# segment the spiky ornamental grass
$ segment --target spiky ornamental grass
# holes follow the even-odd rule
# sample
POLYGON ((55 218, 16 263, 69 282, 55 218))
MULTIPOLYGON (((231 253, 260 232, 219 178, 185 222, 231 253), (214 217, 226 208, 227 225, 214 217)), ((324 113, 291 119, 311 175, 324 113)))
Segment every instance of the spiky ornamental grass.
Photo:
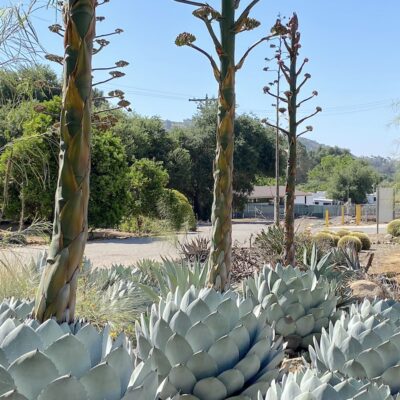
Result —
POLYGON ((0 398, 23 400, 53 400, 57 398, 65 400, 106 400, 132 399, 126 393, 130 377, 134 367, 134 358, 130 345, 125 336, 121 335, 113 342, 110 336, 108 327, 99 332, 92 325, 78 322, 69 325, 65 323, 60 325, 53 320, 47 320, 43 325, 34 320, 26 320, 22 323, 14 318, 8 318, 0 326, 0 398))
POLYGON ((389 385, 392 393, 396 395, 400 390, 400 328, 388 319, 378 318, 374 315, 367 317, 353 311, 351 316, 343 314, 334 325, 331 323, 328 330, 323 330, 320 341, 314 340, 314 345, 309 348, 312 365, 321 371, 337 371, 345 376, 360 379, 367 379, 389 385))
MULTIPOLYGON (((324 374, 319 374, 314 370, 309 369, 296 373, 290 373, 284 376, 281 383, 273 382, 264 400, 362 400, 393 400, 388 386, 374 384, 370 382, 365 382, 350 378, 344 378, 338 375, 329 372, 324 374)), ((260 396, 258 400, 264 399, 260 396)))
POLYGON ((265 393, 271 380, 278 376, 278 367, 284 356, 284 347, 281 339, 275 340, 273 329, 267 323, 264 313, 254 314, 251 300, 241 300, 236 293, 229 291, 222 294, 212 289, 204 289, 198 290, 193 287, 182 296, 179 290, 158 304, 153 306, 148 317, 142 316, 141 322, 137 326, 137 356, 143 360, 134 371, 130 384, 134 388, 131 392, 137 400, 159 399, 164 400, 177 394, 188 395, 187 399, 214 400, 256 398, 258 391, 265 393))
POLYGON ((181 261, 175 261, 163 258, 162 263, 158 262, 153 262, 149 260, 137 264, 135 271, 135 278, 137 285, 142 291, 145 296, 151 301, 158 302, 160 297, 164 299, 168 297, 169 293, 178 290, 181 296, 189 289, 193 286, 197 289, 206 287, 207 271, 207 265, 198 261, 191 262, 181 261))
POLYGON ((270 266, 265 266, 261 272, 255 274, 254 278, 250 278, 244 281, 243 290, 247 298, 251 299, 256 307, 264 309, 268 324, 274 324, 277 334, 282 335, 288 343, 288 348, 293 350, 299 347, 307 348, 315 336, 319 337, 323 327, 327 327, 336 307, 337 299, 335 294, 336 284, 335 280, 330 282, 323 277, 318 278, 311 270, 303 271, 292 266, 284 267, 278 263, 274 271, 270 266))
MULTIPOLYGON (((151 301, 139 288, 137 282, 143 278, 142 274, 136 269, 119 265, 114 265, 106 269, 92 268, 90 261, 86 259, 83 264, 82 270, 79 274, 76 313, 78 319, 84 319, 100 329, 108 324, 112 331, 112 335, 116 335, 123 331, 128 335, 130 339, 134 340, 134 322, 151 305, 151 301)), ((7 264, 0 264, 0 298, 32 298, 34 292, 33 288, 37 283, 42 269, 46 264, 47 252, 39 253, 37 258, 32 260, 28 263, 16 259, 7 264)))

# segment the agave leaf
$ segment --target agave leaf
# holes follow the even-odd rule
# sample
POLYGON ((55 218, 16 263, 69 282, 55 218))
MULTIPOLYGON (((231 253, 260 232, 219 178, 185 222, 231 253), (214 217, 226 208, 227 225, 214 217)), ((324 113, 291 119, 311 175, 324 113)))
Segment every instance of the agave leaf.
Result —
POLYGON ((52 400, 56 399, 71 400, 75 399, 84 400, 89 400, 86 394, 84 386, 75 378, 67 375, 59 378, 50 383, 39 395, 38 400, 52 400))
POLYGON ((37 397, 44 388, 54 380, 60 376, 60 375, 56 367, 49 358, 39 351, 35 349, 34 351, 28 352, 16 359, 10 366, 8 370, 14 381, 19 393, 25 396, 29 399, 37 397))
POLYGON ((99 364, 88 372, 80 379, 80 383, 84 386, 90 400, 119 400, 121 397, 121 382, 115 370, 111 366, 106 363, 99 364))

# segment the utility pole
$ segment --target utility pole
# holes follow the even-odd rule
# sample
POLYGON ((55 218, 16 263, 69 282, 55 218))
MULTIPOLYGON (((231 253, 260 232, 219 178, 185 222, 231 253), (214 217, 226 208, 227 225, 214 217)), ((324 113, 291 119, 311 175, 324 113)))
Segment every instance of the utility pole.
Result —
MULTIPOLYGON (((280 104, 280 88, 281 70, 282 69, 278 68, 277 77, 277 84, 276 86, 277 90, 276 95, 277 93, 276 110, 276 122, 277 128, 276 126, 275 149, 275 174, 276 184, 275 205, 274 214, 275 225, 279 227, 280 221, 280 191, 279 187, 280 167, 279 169, 280 161, 280 154, 279 137, 280 129, 279 131, 280 121, 280 110, 279 112, 280 104)), ((279 37, 279 44, 278 51, 281 56, 282 50, 282 39, 283 38, 279 37)))
MULTIPOLYGON (((280 226, 280 188, 279 184, 280 172, 280 134, 279 136, 280 131, 279 126, 280 128, 280 91, 281 69, 271 69, 267 66, 263 71, 270 72, 277 72, 277 79, 270 83, 271 87, 275 85, 276 89, 276 103, 271 105, 276 109, 276 120, 275 143, 275 182, 276 190, 274 200, 274 222, 276 226, 280 226)), ((278 45, 272 44, 269 46, 272 48, 277 48, 275 52, 275 59, 277 56, 282 57, 282 39, 279 35, 278 41, 278 45)), ((272 61, 273 59, 266 58, 266 61, 272 61)), ((280 14, 278 17, 280 18, 280 14)))
POLYGON ((217 99, 208 97, 208 94, 206 94, 205 98, 191 98, 190 97, 189 102, 194 102, 198 104, 196 108, 200 109, 204 103, 206 107, 210 106, 211 104, 217 101, 217 99))

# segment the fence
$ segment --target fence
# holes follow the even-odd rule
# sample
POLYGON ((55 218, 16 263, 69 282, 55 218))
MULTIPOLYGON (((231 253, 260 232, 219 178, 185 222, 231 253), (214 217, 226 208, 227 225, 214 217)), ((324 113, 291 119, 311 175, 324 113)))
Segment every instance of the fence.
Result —
MULTIPOLYGON (((310 217, 323 218, 325 215, 326 210, 328 210, 331 217, 336 217, 341 215, 341 205, 307 205, 295 204, 295 217, 308 216, 310 217)), ((237 213, 234 215, 238 218, 261 218, 269 220, 273 220, 274 216, 274 206, 268 203, 248 203, 242 213, 237 213)), ((280 213, 282 217, 284 214, 284 207, 280 206, 280 213)))
MULTIPOLYGON (((294 212, 296 217, 307 217, 324 218, 327 210, 330 218, 340 217, 342 214, 342 207, 344 207, 344 214, 347 220, 355 218, 356 212, 356 205, 345 206, 339 205, 311 205, 295 204, 294 212)), ((380 223, 387 222, 400 217, 400 192, 394 193, 393 188, 389 188, 379 187, 378 191, 379 217, 380 223)), ((260 218, 268 220, 273 220, 274 216, 274 205, 269 203, 248 203, 243 212, 234 214, 236 218, 260 218)), ((376 204, 363 204, 361 207, 361 212, 358 216, 362 222, 376 221, 377 217, 377 208, 376 204)), ((280 213, 283 218, 284 212, 284 207, 280 205, 280 213)))

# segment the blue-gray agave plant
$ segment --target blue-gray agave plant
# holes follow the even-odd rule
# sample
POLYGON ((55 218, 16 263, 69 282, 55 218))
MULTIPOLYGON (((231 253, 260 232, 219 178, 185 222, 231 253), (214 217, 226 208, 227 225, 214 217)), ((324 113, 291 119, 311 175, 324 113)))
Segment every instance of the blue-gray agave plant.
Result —
POLYGON ((149 317, 142 316, 141 322, 137 326, 137 352, 142 361, 133 372, 130 384, 133 388, 130 392, 136 400, 160 399, 165 400, 178 394, 184 399, 216 400, 235 399, 256 399, 258 391, 265 393, 270 382, 278 376, 278 367, 284 356, 284 347, 281 339, 275 340, 273 329, 266 322, 266 317, 262 313, 254 315, 252 302, 248 300, 241 300, 237 294, 229 291, 222 294, 212 289, 197 289, 192 287, 183 294, 178 289, 152 308, 149 317))
POLYGON ((52 400, 56 399, 69 400, 110 400, 131 399, 126 393, 128 385, 134 366, 134 360, 131 347, 125 336, 121 334, 114 342, 111 338, 107 327, 99 333, 92 325, 78 322, 70 325, 66 324, 58 325, 53 319, 41 324, 31 319, 21 323, 18 319, 8 318, 0 326, 0 399, 31 400, 52 400))
POLYGON ((350 316, 357 315, 363 320, 365 320, 372 316, 383 321, 387 319, 392 323, 400 326, 400 304, 398 301, 391 299, 381 300, 383 299, 377 299, 373 301, 366 299, 362 303, 352 304, 349 312, 350 316))
POLYGON ((328 330, 323 330, 320 341, 314 340, 314 346, 309 348, 312 365, 322 371, 337 371, 346 376, 361 379, 367 379, 389 385, 393 394, 400 392, 400 328, 389 320, 372 315, 366 318, 356 312, 349 316, 344 314, 335 323, 330 325, 328 330))
MULTIPOLYGON (((361 381, 351 378, 344 378, 339 375, 330 372, 323 374, 318 374, 315 370, 307 369, 307 370, 295 373, 290 373, 284 376, 281 383, 273 382, 266 395, 265 400, 393 400, 388 386, 374 384, 370 382, 361 381)), ((258 400, 264 400, 261 395, 258 400)))
POLYGON ((274 271, 270 266, 265 266, 260 273, 256 273, 254 277, 244 281, 243 288, 246 297, 252 300, 257 307, 264 309, 268 324, 274 323, 277 334, 282 335, 288 342, 288 348, 293 349, 300 347, 307 348, 315 336, 319 337, 323 327, 327 327, 336 307, 337 299, 335 292, 336 282, 327 280, 323 277, 318 278, 311 270, 304 271, 292 266, 284 267, 278 263, 274 271))
POLYGON ((14 318, 19 320, 23 320, 27 318, 32 311, 33 310, 34 302, 29 300, 21 300, 14 298, 10 298, 8 299, 4 299, 0 304, 0 327, 8 318, 14 318))

